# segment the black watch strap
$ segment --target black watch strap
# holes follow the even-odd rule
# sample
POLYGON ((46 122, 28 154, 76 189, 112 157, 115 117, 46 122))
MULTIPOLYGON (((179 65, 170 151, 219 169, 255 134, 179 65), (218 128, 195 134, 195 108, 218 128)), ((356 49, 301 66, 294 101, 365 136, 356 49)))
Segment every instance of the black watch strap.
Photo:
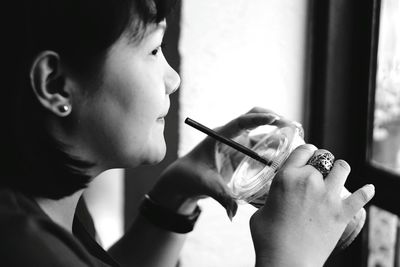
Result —
POLYGON ((196 206, 196 207, 192 214, 186 215, 179 214, 159 204, 153 200, 146 194, 140 206, 140 214, 153 224, 165 230, 166 230, 178 233, 187 233, 192 231, 197 220, 201 212, 200 206, 196 206))

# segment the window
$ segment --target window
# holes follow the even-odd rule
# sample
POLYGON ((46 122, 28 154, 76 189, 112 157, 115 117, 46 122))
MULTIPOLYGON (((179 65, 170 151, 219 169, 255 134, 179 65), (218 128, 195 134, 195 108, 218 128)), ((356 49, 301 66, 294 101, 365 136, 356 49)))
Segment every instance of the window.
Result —
POLYGON ((375 101, 372 146, 372 162, 380 167, 400 174, 400 2, 395 0, 382 0, 380 11, 378 46, 375 91, 375 101))
POLYGON ((348 161, 353 168, 345 186, 352 191, 365 184, 371 183, 376 186, 376 194, 368 210, 368 221, 362 233, 350 247, 340 255, 332 256, 325 266, 397 266, 399 257, 398 220, 400 213, 400 176, 398 160, 400 138, 399 133, 399 56, 399 1, 383 0, 319 1, 315 0, 313 6, 313 55, 310 70, 310 79, 309 94, 311 99, 308 113, 310 114, 309 141, 332 151, 337 158, 342 158, 348 161), (377 252, 384 252, 380 256, 377 252))

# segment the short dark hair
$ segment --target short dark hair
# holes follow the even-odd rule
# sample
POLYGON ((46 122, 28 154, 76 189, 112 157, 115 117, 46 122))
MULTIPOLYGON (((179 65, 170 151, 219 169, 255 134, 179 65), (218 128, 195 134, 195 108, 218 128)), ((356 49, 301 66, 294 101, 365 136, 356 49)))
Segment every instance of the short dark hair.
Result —
POLYGON ((8 71, 2 83, 2 101, 0 118, 2 126, 0 144, 1 154, 0 187, 10 187, 32 196, 59 199, 86 187, 91 178, 84 171, 93 164, 67 154, 65 144, 51 137, 44 127, 45 110, 38 102, 30 85, 29 70, 35 57, 42 51, 51 50, 58 53, 62 61, 72 69, 84 73, 95 71, 98 64, 103 59, 111 45, 128 29, 131 37, 141 39, 148 24, 161 22, 171 11, 176 1, 158 0, 23 0, 13 4, 8 4, 3 10, 8 13, 8 30, 1 34, 10 46, 6 56, 8 71))

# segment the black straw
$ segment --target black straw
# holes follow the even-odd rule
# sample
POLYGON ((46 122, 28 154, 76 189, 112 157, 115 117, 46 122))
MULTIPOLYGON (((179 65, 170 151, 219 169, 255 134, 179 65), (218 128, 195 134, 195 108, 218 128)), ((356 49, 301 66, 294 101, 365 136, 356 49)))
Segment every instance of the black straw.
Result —
POLYGON ((229 146, 250 157, 266 165, 268 165, 268 161, 260 156, 260 155, 248 148, 232 140, 221 135, 207 127, 189 118, 185 118, 185 123, 215 139, 229 146))

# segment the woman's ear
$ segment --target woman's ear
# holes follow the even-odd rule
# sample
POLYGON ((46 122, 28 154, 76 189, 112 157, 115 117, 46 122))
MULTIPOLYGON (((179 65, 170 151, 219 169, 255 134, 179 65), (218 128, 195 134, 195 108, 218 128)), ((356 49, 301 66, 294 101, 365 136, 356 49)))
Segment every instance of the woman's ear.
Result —
POLYGON ((71 111, 71 93, 66 85, 66 73, 61 67, 60 57, 56 52, 50 51, 44 51, 37 55, 30 69, 30 80, 32 88, 38 100, 43 106, 54 114, 61 117, 65 117, 69 115, 71 111))

